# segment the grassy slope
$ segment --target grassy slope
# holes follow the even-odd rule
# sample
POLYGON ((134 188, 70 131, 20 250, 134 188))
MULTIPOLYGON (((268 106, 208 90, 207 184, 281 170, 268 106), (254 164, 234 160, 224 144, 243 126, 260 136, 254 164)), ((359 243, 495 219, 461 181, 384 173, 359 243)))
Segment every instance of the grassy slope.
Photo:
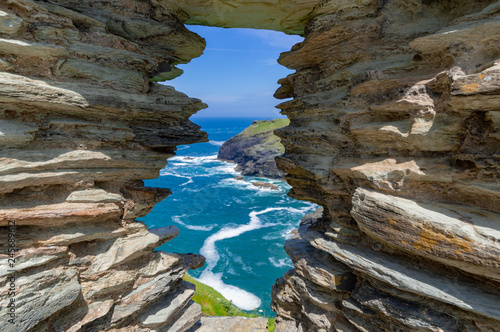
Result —
POLYGON ((267 132, 280 128, 282 128, 288 125, 290 121, 288 121, 290 120, 285 118, 283 119, 278 119, 266 121, 267 120, 257 122, 256 124, 253 124, 247 128, 241 133, 239 134, 245 136, 250 135, 252 136, 260 133, 267 132))
MULTIPOLYGON (((241 310, 235 306, 218 292, 211 287, 197 281, 186 273, 185 273, 184 280, 194 284, 196 286, 196 290, 193 301, 201 305, 203 315, 210 316, 233 316, 256 317, 261 316, 256 313, 248 313, 241 310)), ((274 332, 274 318, 268 318, 269 331, 274 332)))
POLYGON ((243 139, 247 137, 253 137, 257 136, 261 137, 261 143, 253 148, 258 151, 264 150, 265 151, 275 151, 276 154, 279 155, 284 153, 284 148, 280 141, 280 138, 279 138, 273 134, 273 130, 282 128, 286 126, 290 123, 289 119, 282 119, 268 120, 258 121, 254 123, 236 136, 236 138, 243 139))

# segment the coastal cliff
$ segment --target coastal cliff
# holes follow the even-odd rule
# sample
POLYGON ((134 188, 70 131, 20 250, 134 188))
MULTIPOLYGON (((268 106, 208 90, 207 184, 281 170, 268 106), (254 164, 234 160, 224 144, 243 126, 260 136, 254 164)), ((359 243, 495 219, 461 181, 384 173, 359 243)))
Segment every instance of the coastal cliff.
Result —
POLYGON ((215 26, 264 28, 304 35, 305 39, 279 58, 280 64, 297 71, 281 80, 276 98, 294 98, 279 105, 291 124, 277 131, 286 152, 276 161, 291 187, 290 196, 322 205, 317 213, 306 217, 285 247, 295 266, 273 288, 273 309, 278 313, 276 331, 500 331, 500 190, 499 186, 500 124, 500 1, 345 0, 233 1, 103 0, 8 0, 0 2, 0 330, 5 331, 186 331, 202 316, 199 307, 190 301, 193 287, 181 280, 186 270, 203 265, 202 256, 153 252, 154 248, 178 235, 175 226, 151 230, 136 220, 170 194, 169 190, 144 187, 142 180, 156 178, 178 145, 206 141, 206 135, 188 118, 206 105, 169 87, 152 82, 180 75, 175 66, 202 54, 205 40, 184 28, 184 23, 215 26), (11 248, 15 248, 15 262, 8 261, 11 248))
POLYGON ((287 151, 277 160, 278 168, 286 172, 292 198, 312 201, 322 206, 322 211, 303 220, 299 229, 285 247, 295 266, 273 287, 273 307, 278 315, 277 331, 494 331, 500 330, 500 203, 499 179, 500 45, 500 1, 355 1, 343 2, 329 1, 316 8, 316 16, 306 24, 305 40, 280 56, 279 63, 297 71, 281 81, 276 98, 294 98, 278 106, 291 120, 289 127, 276 131, 287 151))
POLYGON ((220 159, 234 162, 238 165, 236 169, 243 175, 263 177, 278 179, 283 178, 284 174, 276 168, 275 157, 280 156, 284 153, 284 148, 279 139, 273 132, 277 129, 281 129, 289 124, 289 119, 277 119, 273 120, 254 121, 250 126, 240 133, 228 140, 220 147, 218 157, 220 159))
POLYGON ((153 6, 143 1, 42 1, 10 0, 0 2, 0 188, 0 331, 133 331, 186 330, 201 318, 200 306, 189 300, 194 292, 191 285, 181 280, 185 272, 203 265, 205 258, 194 254, 176 254, 153 251, 161 244, 174 238, 180 231, 174 226, 151 230, 135 219, 149 213, 155 204, 171 194, 169 189, 146 188, 141 180, 156 178, 170 156, 174 155, 177 145, 206 141, 206 134, 187 119, 206 105, 170 88, 149 81, 175 72, 175 64, 189 62, 191 58, 201 55, 205 46, 204 40, 186 29, 178 18, 166 12, 157 12, 153 6))

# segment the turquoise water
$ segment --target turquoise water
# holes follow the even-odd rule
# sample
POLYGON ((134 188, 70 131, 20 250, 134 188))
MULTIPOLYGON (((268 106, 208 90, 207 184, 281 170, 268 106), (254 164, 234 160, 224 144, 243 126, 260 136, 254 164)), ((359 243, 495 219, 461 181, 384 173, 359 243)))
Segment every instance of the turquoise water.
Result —
POLYGON ((294 200, 286 195, 290 187, 284 182, 260 178, 246 177, 247 182, 236 180, 235 164, 216 160, 218 150, 221 144, 251 124, 252 120, 238 119, 218 119, 204 120, 195 120, 209 135, 210 142, 178 147, 177 156, 169 159, 169 164, 162 170, 159 179, 145 181, 147 186, 169 188, 174 192, 167 199, 157 204, 151 213, 141 219, 151 228, 163 227, 169 225, 177 225, 181 231, 179 236, 158 248, 168 252, 189 253, 200 253, 206 257, 206 264, 201 268, 189 272, 192 276, 213 287, 239 307, 245 310, 257 310, 268 315, 273 315, 270 306, 271 287, 292 265, 283 248, 283 244, 290 231, 296 228, 302 216, 315 209, 315 204, 294 200), (247 181, 265 181, 276 184, 280 190, 276 191, 255 187, 247 181))

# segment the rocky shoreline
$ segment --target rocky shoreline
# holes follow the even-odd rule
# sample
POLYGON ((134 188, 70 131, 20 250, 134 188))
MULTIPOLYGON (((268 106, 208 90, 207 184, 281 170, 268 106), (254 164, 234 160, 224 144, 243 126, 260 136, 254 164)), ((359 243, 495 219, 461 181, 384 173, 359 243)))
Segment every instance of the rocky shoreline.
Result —
POLYGON ((277 119, 273 120, 254 121, 251 126, 227 141, 220 147, 218 159, 234 162, 238 165, 236 169, 243 175, 249 176, 264 177, 274 179, 284 179, 284 173, 276 168, 275 157, 280 156, 284 153, 284 148, 280 142, 279 138, 274 134, 274 130, 283 128, 289 124, 289 119, 277 119))

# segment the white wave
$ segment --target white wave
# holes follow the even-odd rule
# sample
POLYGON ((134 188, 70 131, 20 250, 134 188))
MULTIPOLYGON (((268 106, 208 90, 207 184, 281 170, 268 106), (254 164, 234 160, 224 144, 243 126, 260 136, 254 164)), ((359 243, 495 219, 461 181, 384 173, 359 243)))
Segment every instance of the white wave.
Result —
MULTIPOLYGON (((220 181, 218 186, 221 187, 230 187, 242 189, 247 190, 251 190, 257 192, 264 191, 269 192, 272 191, 267 189, 269 188, 264 188, 252 185, 252 183, 250 182, 240 180, 233 178, 228 178, 220 181)), ((240 175, 240 173, 234 170, 234 175, 240 175)))
POLYGON ((258 216, 264 214, 274 211, 278 211, 285 210, 293 212, 300 212, 303 210, 287 207, 274 207, 258 211, 253 211, 249 213, 250 221, 248 224, 242 225, 235 227, 225 227, 210 236, 205 240, 200 252, 206 259, 206 267, 200 276, 200 280, 212 287, 229 299, 238 307, 245 310, 252 310, 260 306, 260 299, 254 295, 239 288, 234 286, 225 284, 222 280, 222 273, 213 273, 212 271, 220 259, 220 255, 215 245, 217 241, 226 239, 236 237, 246 232, 275 225, 272 223, 264 224, 258 216))
POLYGON ((235 262, 241 265, 243 265, 243 260, 241 256, 234 256, 232 257, 235 262))
POLYGON ((217 175, 231 175, 235 176, 241 174, 235 170, 237 166, 236 164, 220 160, 217 159, 217 155, 210 155, 197 157, 185 156, 176 156, 169 159, 169 164, 165 168, 161 170, 160 175, 168 175, 187 178, 194 177, 207 177, 217 175))
POLYGON ((199 226, 189 225, 185 225, 186 228, 192 230, 207 231, 211 231, 213 228, 213 226, 199 226))
POLYGON ((285 267, 285 266, 292 267, 293 266, 288 258, 277 259, 273 257, 269 257, 269 261, 276 267, 278 268, 285 267))
POLYGON ((225 164, 218 166, 214 168, 213 169, 214 172, 211 174, 226 174, 237 175, 241 175, 241 173, 237 171, 236 170, 237 165, 236 164, 220 161, 225 164))
POLYGON ((175 222, 187 228, 187 229, 194 230, 205 231, 209 231, 213 229, 213 226, 203 226, 189 225, 185 223, 180 219, 187 216, 186 215, 182 215, 180 216, 173 216, 172 219, 175 222))
POLYGON ((225 298, 229 300, 236 306, 241 309, 246 310, 252 310, 258 308, 261 304, 261 300, 255 295, 238 287, 231 285, 225 284, 222 280, 222 273, 214 273, 210 270, 206 269, 197 280, 212 287, 222 294, 225 298))
POLYGON ((160 176, 171 176, 183 178, 188 178, 185 176, 181 175, 174 173, 173 173, 166 169, 162 169, 160 172, 160 176))
POLYGON ((225 142, 226 141, 210 141, 208 142, 212 145, 218 146, 222 146, 225 142))
POLYGON ((216 265, 220 258, 220 256, 216 248, 215 243, 221 240, 236 237, 246 232, 257 229, 261 228, 264 226, 260 223, 260 219, 256 218, 259 220, 256 222, 252 220, 249 224, 248 224, 237 227, 226 227, 213 234, 206 239, 203 246, 200 250, 200 254, 206 257, 206 261, 207 269, 212 269, 216 265))
MULTIPOLYGON (((303 208, 298 209, 290 207, 271 207, 273 208, 268 208, 262 211, 257 212, 253 211, 249 214, 252 216, 252 214, 258 215, 267 213, 273 211, 286 211, 296 213, 301 213, 305 212, 303 208)), ((307 209, 309 208, 307 207, 306 207, 307 209)))
POLYGON ((200 254, 206 257, 206 261, 207 269, 212 269, 216 265, 220 258, 220 257, 215 245, 216 242, 222 240, 236 237, 246 232, 275 225, 276 224, 263 224, 258 215, 264 214, 273 211, 286 210, 296 212, 301 212, 301 210, 288 207, 273 207, 275 208, 270 208, 260 211, 253 211, 249 213, 250 221, 248 224, 242 225, 235 227, 225 227, 208 237, 200 250, 200 254))
POLYGON ((281 239, 284 237, 280 234, 275 233, 271 233, 263 236, 262 239, 266 241, 272 241, 280 239, 281 239))
POLYGON ((194 182, 192 177, 189 177, 189 180, 186 182, 180 185, 181 186, 185 186, 186 185, 194 182))
POLYGON ((160 176, 173 176, 175 177, 187 179, 188 181, 184 183, 179 185, 179 186, 183 186, 193 182, 193 181, 192 177, 187 176, 178 174, 171 172, 170 172, 165 169, 164 169, 160 171, 160 176))
POLYGON ((199 165, 218 160, 217 159, 217 154, 213 154, 215 155, 200 156, 196 157, 190 156, 175 156, 168 159, 169 162, 180 162, 185 163, 188 165, 199 165))
POLYGON ((211 155, 195 157, 188 156, 184 157, 184 161, 187 161, 193 163, 203 163, 216 161, 218 156, 217 154, 212 154, 214 155, 211 155))
POLYGON ((244 265, 242 268, 242 270, 248 273, 253 273, 253 271, 251 267, 247 265, 244 265))

